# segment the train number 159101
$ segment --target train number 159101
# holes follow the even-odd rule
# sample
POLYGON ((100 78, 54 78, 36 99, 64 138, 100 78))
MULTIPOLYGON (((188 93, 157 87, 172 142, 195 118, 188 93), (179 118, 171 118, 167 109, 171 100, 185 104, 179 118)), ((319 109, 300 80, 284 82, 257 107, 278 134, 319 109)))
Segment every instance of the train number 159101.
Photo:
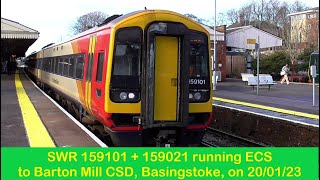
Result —
POLYGON ((206 82, 204 79, 189 79, 189 84, 199 85, 203 85, 207 83, 206 82))

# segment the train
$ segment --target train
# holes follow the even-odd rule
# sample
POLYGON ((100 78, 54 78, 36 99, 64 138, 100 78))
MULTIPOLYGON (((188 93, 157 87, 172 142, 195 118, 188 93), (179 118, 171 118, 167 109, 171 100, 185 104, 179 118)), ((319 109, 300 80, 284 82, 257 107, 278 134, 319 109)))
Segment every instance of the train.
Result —
POLYGON ((100 131, 110 138, 114 146, 126 147, 147 146, 174 147, 197 146, 201 143, 206 128, 211 122, 213 118, 212 111, 212 93, 210 50, 210 34, 198 23, 178 13, 165 10, 141 10, 122 15, 112 15, 102 23, 63 42, 49 44, 38 51, 32 53, 26 57, 26 72, 33 81, 55 99, 81 122, 92 129, 100 131))

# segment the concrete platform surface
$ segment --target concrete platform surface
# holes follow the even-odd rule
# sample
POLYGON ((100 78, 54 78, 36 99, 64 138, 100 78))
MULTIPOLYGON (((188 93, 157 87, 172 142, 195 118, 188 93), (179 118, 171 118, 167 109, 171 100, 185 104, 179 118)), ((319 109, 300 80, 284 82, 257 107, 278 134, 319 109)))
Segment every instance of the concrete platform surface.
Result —
POLYGON ((313 102, 312 85, 308 84, 295 83, 285 84, 280 84, 278 81, 276 85, 271 86, 270 90, 268 90, 268 86, 263 86, 259 88, 259 96, 257 93, 256 86, 254 89, 250 86, 246 85, 241 79, 228 79, 224 82, 218 82, 217 87, 215 91, 213 91, 213 96, 216 97, 235 100, 239 101, 252 103, 289 110, 319 115, 319 85, 316 85, 315 90, 315 106, 313 106, 313 102))
MULTIPOLYGON (((56 147, 99 147, 98 143, 82 129, 76 124, 52 102, 38 89, 34 86, 24 73, 20 73, 20 79, 27 94, 49 134, 56 147)), ((21 110, 18 99, 15 84, 15 73, 9 76, 5 74, 1 74, 1 147, 22 146, 29 146, 29 139, 26 129, 23 116, 21 114, 21 110)))

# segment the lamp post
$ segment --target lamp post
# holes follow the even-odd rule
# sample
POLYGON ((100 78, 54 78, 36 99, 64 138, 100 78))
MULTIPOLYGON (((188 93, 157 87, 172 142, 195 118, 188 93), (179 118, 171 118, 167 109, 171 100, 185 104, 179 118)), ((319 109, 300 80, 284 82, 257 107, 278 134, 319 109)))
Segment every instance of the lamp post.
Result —
POLYGON ((216 58, 216 0, 215 0, 215 4, 214 9, 215 9, 214 24, 214 50, 213 61, 212 65, 213 63, 213 90, 216 90, 216 86, 217 82, 216 77, 216 69, 217 65, 216 58))

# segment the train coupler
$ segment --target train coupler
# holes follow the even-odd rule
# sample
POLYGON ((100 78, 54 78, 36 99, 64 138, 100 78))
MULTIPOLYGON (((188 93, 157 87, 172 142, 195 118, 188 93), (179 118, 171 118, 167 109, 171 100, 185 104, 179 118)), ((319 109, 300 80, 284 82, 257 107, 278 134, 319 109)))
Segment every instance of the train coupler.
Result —
POLYGON ((174 130, 160 130, 156 138, 155 139, 157 148, 158 147, 172 147, 176 146, 176 131, 174 130))

